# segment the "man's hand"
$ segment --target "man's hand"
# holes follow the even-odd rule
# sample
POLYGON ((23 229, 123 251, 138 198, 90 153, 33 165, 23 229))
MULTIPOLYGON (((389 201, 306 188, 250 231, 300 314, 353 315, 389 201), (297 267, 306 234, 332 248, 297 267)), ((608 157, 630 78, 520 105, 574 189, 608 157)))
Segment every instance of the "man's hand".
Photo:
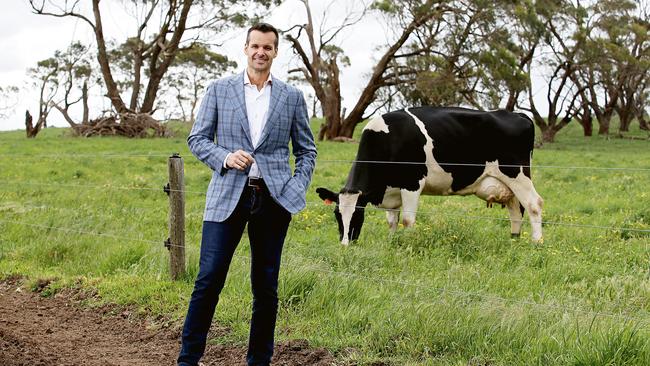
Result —
POLYGON ((226 168, 232 168, 243 171, 253 164, 254 160, 252 156, 248 152, 241 150, 237 150, 229 155, 226 161, 226 168))

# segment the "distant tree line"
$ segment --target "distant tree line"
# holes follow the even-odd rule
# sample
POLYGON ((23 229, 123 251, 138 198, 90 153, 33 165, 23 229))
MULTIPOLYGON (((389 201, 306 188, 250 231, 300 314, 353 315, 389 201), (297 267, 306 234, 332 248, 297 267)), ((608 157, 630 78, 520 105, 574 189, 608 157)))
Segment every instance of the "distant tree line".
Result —
MULTIPOLYGON (((350 138, 358 124, 378 111, 417 105, 458 105, 481 109, 527 110, 542 133, 542 142, 551 142, 559 131, 573 121, 580 123, 585 135, 609 134, 613 117, 619 121, 619 133, 628 131, 635 120, 641 129, 648 130, 648 70, 650 66, 648 0, 573 1, 569 0, 420 0, 330 1, 324 13, 314 16, 309 0, 289 0, 305 14, 301 21, 283 30, 282 34, 296 55, 289 72, 293 80, 311 85, 324 117, 318 139, 350 138), (385 43, 368 56, 374 63, 356 100, 349 111, 343 108, 341 96, 341 74, 351 62, 341 45, 343 39, 369 19, 378 19, 390 30, 385 43), (345 17, 327 17, 334 10, 345 10, 345 17), (539 95, 545 95, 544 106, 539 105, 539 95)), ((81 136, 114 133, 132 136, 165 135, 165 127, 150 116, 156 111, 168 110, 167 116, 190 121, 194 119, 198 101, 208 81, 232 70, 237 64, 211 49, 215 38, 231 27, 243 27, 255 21, 278 0, 159 0, 123 1, 121 6, 139 22, 131 37, 117 44, 104 36, 100 1, 28 0, 35 14, 81 19, 95 34, 95 45, 75 43, 28 71, 40 91, 40 105, 34 129, 44 126, 51 110, 56 109, 81 136), (110 102, 110 110, 90 115, 88 99, 90 89, 99 90, 110 102), (78 104, 82 106, 82 118, 77 120, 71 117, 70 108, 78 104)))
POLYGON ((56 108, 76 132, 82 136, 117 134, 135 137, 142 136, 165 136, 165 126, 151 116, 155 111, 165 107, 161 93, 172 94, 184 118, 194 118, 198 91, 205 87, 206 80, 216 77, 235 64, 224 56, 210 50, 209 41, 229 27, 239 27, 254 20, 255 15, 272 4, 274 0, 164 0, 122 1, 120 7, 138 23, 132 35, 122 43, 117 44, 105 36, 100 1, 28 0, 33 12, 40 15, 77 19, 90 28, 95 35, 95 44, 90 47, 75 43, 66 50, 56 52, 52 58, 41 61, 29 73, 41 88, 39 119, 44 125, 51 108, 56 108), (91 121, 86 110, 90 83, 96 85, 110 102, 112 108, 91 121), (85 105, 82 120, 75 121, 70 117, 69 108, 80 101, 85 105))
POLYGON ((312 17, 308 0, 302 0, 306 15, 304 24, 296 25, 286 34, 300 60, 299 66, 292 70, 313 86, 325 118, 319 136, 320 140, 351 136, 356 125, 372 112, 369 107, 388 109, 416 105, 431 105, 438 106, 459 105, 482 109, 527 110, 542 133, 542 141, 551 143, 557 133, 571 121, 576 120, 583 126, 585 136, 592 135, 594 120, 598 123, 598 134, 609 134, 612 118, 615 114, 620 120, 619 132, 628 131, 633 120, 637 120, 641 129, 648 130, 648 71, 650 64, 648 2, 637 0, 572 1, 568 0, 503 0, 497 1, 475 0, 440 1, 434 0, 378 0, 359 11, 361 15, 341 21, 337 27, 318 26, 312 17), (342 49, 335 44, 336 37, 352 28, 353 23, 370 14, 383 17, 394 31, 394 37, 375 55, 376 61, 366 85, 352 110, 346 114, 340 107, 340 69, 350 63, 342 49), (536 97, 538 93, 544 94, 549 113, 543 115, 536 97), (533 78, 544 82, 533 89, 533 78))

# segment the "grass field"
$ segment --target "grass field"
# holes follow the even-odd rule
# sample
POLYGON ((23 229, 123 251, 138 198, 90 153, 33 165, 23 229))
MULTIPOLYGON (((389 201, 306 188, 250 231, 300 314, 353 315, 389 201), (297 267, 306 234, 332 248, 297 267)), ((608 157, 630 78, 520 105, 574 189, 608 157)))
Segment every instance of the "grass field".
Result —
MULTIPOLYGON (((332 208, 322 204, 314 190, 321 185, 337 191, 343 184, 358 145, 327 142, 318 143, 318 162, 305 210, 294 217, 285 246, 281 276, 278 339, 307 338, 313 346, 327 346, 341 361, 353 364, 430 365, 650 365, 650 141, 583 137, 575 124, 559 134, 556 141, 534 152, 533 180, 544 201, 544 244, 531 244, 529 224, 524 224, 522 239, 510 239, 507 209, 487 209, 484 202, 474 197, 423 197, 416 227, 389 235, 383 212, 368 208, 361 240, 346 248, 340 246, 332 208)), ((46 129, 34 140, 25 140, 23 132, 0 132, 0 276, 23 275, 33 282, 42 279, 53 280, 44 295, 69 285, 95 289, 100 301, 134 306, 146 315, 160 316, 175 324, 182 321, 198 267, 198 249, 205 191, 212 172, 191 156, 184 142, 188 126, 176 126, 178 137, 168 139, 70 138, 66 129, 46 129), (188 275, 178 282, 168 280, 168 253, 162 243, 167 236, 168 199, 161 189, 167 181, 167 157, 177 151, 185 158, 188 275)), ((215 319, 230 331, 212 342, 246 343, 251 302, 247 240, 238 247, 215 319)))

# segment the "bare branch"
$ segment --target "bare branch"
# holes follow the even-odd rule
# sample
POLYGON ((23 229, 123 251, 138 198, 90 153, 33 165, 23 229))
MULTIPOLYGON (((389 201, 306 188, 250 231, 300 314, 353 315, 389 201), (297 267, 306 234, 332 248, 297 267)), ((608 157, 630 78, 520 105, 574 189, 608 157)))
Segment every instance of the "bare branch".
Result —
POLYGON ((95 24, 88 18, 75 11, 76 8, 80 1, 81 0, 75 0, 73 4, 69 7, 63 8, 55 6, 60 12, 53 12, 45 10, 46 4, 45 6, 46 0, 41 0, 39 5, 39 0, 28 0, 34 14, 50 16, 61 18, 66 17, 75 17, 80 19, 87 23, 91 28, 95 29, 95 24))

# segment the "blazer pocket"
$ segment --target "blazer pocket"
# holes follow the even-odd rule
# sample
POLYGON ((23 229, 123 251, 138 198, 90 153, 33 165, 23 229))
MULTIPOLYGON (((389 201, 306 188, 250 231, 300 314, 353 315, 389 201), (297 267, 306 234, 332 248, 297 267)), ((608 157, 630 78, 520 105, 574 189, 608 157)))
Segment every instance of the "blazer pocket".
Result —
POLYGON ((296 176, 292 176, 286 183, 283 188, 282 191, 283 194, 287 192, 287 191, 291 191, 295 194, 300 195, 304 194, 305 189, 304 188, 300 182, 294 177, 296 176))

